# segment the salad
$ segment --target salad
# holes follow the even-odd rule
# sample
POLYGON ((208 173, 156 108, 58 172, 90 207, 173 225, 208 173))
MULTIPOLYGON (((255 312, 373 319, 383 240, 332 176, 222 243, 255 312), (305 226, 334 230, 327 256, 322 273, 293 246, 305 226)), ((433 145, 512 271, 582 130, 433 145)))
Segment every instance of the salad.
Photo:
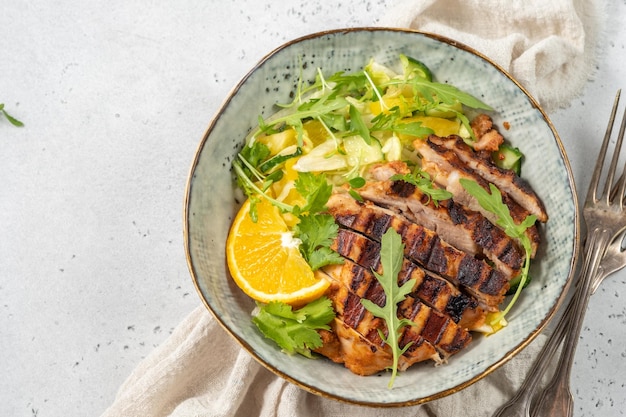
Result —
MULTIPOLYGON (((246 274, 229 249, 237 243, 234 228, 227 243, 229 268, 238 285, 259 302, 253 319, 261 331, 286 351, 309 355, 324 344, 324 332, 332 332, 332 322, 337 319, 337 302, 327 297, 329 284, 323 284, 325 268, 343 263, 345 259, 332 247, 340 227, 328 210, 327 203, 333 194, 341 192, 360 202, 364 201, 361 191, 371 178, 370 170, 375 165, 401 163, 411 171, 393 175, 390 179, 411 184, 435 206, 454 197, 453 193, 436 182, 432 174, 423 169, 420 152, 415 146, 416 140, 426 140, 429 136, 458 138, 471 149, 478 149, 480 140, 471 119, 478 114, 494 110, 489 105, 450 84, 437 82, 429 68, 420 61, 405 55, 399 55, 397 65, 391 67, 371 59, 360 72, 327 74, 318 69, 315 81, 308 84, 300 79, 294 100, 266 119, 260 116, 258 128, 249 135, 245 145, 232 165, 238 187, 245 193, 247 200, 236 220, 237 230, 250 228, 257 237, 260 232, 256 228, 269 213, 281 223, 278 240, 282 249, 289 248, 289 257, 301 256, 307 266, 300 275, 310 275, 312 281, 302 285, 304 289, 316 287, 306 297, 286 298, 254 295, 262 292, 245 289, 254 285, 256 267, 246 274)), ((517 241, 524 255, 523 264, 510 282, 509 293, 514 296, 504 310, 488 312, 485 324, 487 334, 497 331, 506 325, 505 317, 529 279, 528 272, 533 249, 526 231, 535 224, 536 216, 531 214, 521 221, 515 221, 496 186, 482 187, 473 181, 461 180, 462 186, 494 220, 507 236, 517 241)), ((412 290, 407 286, 398 284, 398 264, 402 259, 403 242, 390 231, 381 242, 381 253, 389 255, 383 272, 375 275, 385 290, 386 298, 397 302, 375 307, 368 299, 361 302, 372 315, 385 318, 386 330, 379 335, 392 351, 394 376, 401 356, 409 346, 399 347, 398 342, 404 328, 413 324, 408 318, 398 318, 397 306, 412 290)), ((503 170, 520 175, 523 154, 517 149, 500 140, 495 147, 487 148, 491 163, 503 170)), ((277 294, 301 292, 302 288, 282 290, 274 288, 277 294)))

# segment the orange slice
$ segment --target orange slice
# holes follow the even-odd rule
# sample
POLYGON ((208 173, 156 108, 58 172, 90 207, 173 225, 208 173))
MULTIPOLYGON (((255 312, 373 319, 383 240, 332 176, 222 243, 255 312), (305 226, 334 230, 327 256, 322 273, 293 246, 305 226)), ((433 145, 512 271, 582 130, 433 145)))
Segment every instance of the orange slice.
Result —
POLYGON ((263 200, 257 204, 258 216, 257 223, 253 222, 249 214, 250 204, 248 199, 240 209, 230 229, 226 245, 228 267, 235 282, 247 295, 260 302, 282 301, 293 306, 301 306, 320 297, 329 286, 329 282, 320 274, 314 273, 299 251, 297 241, 289 230, 278 209, 267 201, 263 200))

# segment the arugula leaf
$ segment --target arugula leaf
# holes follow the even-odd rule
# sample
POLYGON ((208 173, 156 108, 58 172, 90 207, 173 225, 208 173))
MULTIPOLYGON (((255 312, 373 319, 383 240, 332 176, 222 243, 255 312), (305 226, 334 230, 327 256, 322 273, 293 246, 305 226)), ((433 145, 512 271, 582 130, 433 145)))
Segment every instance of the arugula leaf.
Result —
POLYGON ((304 134, 303 121, 306 120, 327 117, 335 111, 345 109, 349 106, 349 102, 344 97, 327 94, 317 98, 312 98, 299 106, 295 112, 286 115, 269 121, 263 121, 262 128, 260 124, 259 132, 267 132, 276 127, 285 124, 294 128, 297 133, 297 141, 298 147, 302 147, 304 134))
POLYGON ((249 174, 245 171, 244 166, 250 170, 249 172, 253 172, 255 176, 262 180, 266 180, 268 177, 264 177, 239 154, 239 161, 233 161, 232 167, 235 172, 238 185, 244 192, 250 200, 250 214, 253 221, 256 222, 258 218, 257 215, 256 204, 261 197, 266 199, 283 211, 293 212, 294 207, 277 200, 269 196, 266 191, 270 184, 268 181, 264 181, 261 189, 250 177, 249 174))
POLYGON ((338 227, 331 215, 328 214, 300 215, 300 221, 294 228, 295 236, 301 240, 300 251, 311 267, 313 271, 330 264, 340 264, 344 262, 342 257, 336 252, 329 248, 337 235, 338 227))
POLYGON ((298 147, 292 154, 281 155, 281 154, 276 155, 269 159, 265 160, 258 168, 263 172, 268 172, 277 166, 283 163, 288 160, 296 157, 302 155, 302 148, 298 147))
POLYGON ((312 354, 311 350, 322 346, 322 340, 317 330, 330 330, 329 324, 335 316, 331 301, 324 296, 294 311, 291 306, 281 302, 274 302, 264 305, 257 303, 259 310, 252 320, 264 336, 272 340, 286 352, 291 354, 296 353, 311 358, 312 354))
POLYGON ((497 216, 497 224, 502 227, 506 234, 510 237, 518 239, 524 236, 527 228, 532 226, 536 221, 536 215, 528 215, 523 222, 518 225, 512 218, 509 209, 503 202, 500 190, 493 184, 489 183, 490 192, 488 192, 474 181, 465 179, 460 179, 461 184, 472 196, 476 198, 480 205, 485 209, 497 216))
POLYGON ((417 137, 425 137, 435 132, 431 129, 423 126, 421 122, 411 122, 407 123, 401 121, 404 116, 400 112, 399 108, 395 107, 390 109, 388 113, 382 112, 372 119, 372 125, 369 129, 373 132, 382 131, 390 131, 395 133, 411 135, 417 137))
POLYGON ((9 114, 4 108, 4 103, 0 103, 0 111, 9 122, 13 125, 17 127, 23 127, 24 125, 23 123, 9 114))
POLYGON ((355 132, 362 137, 367 145, 371 145, 371 140, 370 131, 366 125, 360 112, 355 106, 351 104, 349 109, 350 119, 350 126, 351 130, 355 132))
POLYGON ((415 185, 422 192, 428 196, 437 206, 439 201, 446 200, 452 198, 452 194, 446 190, 441 188, 435 187, 431 178, 428 173, 416 167, 415 171, 413 173, 405 174, 395 174, 389 179, 392 181, 396 181, 400 180, 415 185))
POLYGON ((366 182, 365 178, 358 176, 353 178, 348 181, 349 185, 353 188, 359 188, 363 187, 366 183, 366 182))
POLYGON ((472 195, 483 208, 489 211, 497 216, 497 223, 509 237, 516 239, 520 242, 525 252, 525 260, 517 282, 517 288, 512 298, 507 306, 503 311, 489 322, 492 326, 501 322, 511 309, 519 297, 529 278, 529 270, 530 266, 532 249, 530 239, 525 233, 528 228, 535 224, 536 220, 536 215, 528 215, 521 224, 516 224, 512 218, 509 209, 503 202, 500 190, 493 184, 489 183, 490 193, 474 181, 465 179, 460 179, 460 183, 467 192, 472 195))
POLYGON ((431 129, 423 126, 421 122, 410 122, 408 123, 399 123, 395 124, 390 128, 393 132, 412 136, 419 137, 425 137, 435 132, 431 129))
POLYGON ((392 376, 387 387, 392 388, 397 373, 399 358, 410 346, 411 342, 402 348, 399 347, 400 330, 413 322, 405 318, 399 319, 397 311, 397 304, 404 300, 415 284, 415 279, 410 279, 399 288, 398 283, 398 275, 401 269, 404 253, 404 245, 400 236, 394 229, 389 228, 381 238, 381 261, 383 270, 383 274, 374 273, 385 293, 385 305, 382 307, 366 299, 360 299, 363 306, 375 316, 384 319, 388 332, 387 336, 379 332, 381 339, 390 346, 393 356, 392 376))
POLYGON ((431 101, 438 100, 449 105, 453 104, 457 101, 468 107, 476 109, 481 109, 491 111, 493 108, 470 94, 463 91, 452 85, 443 83, 432 82, 420 77, 414 77, 407 81, 410 84, 418 91, 420 92, 424 99, 431 101))
POLYGON ((348 183, 350 185, 350 189, 348 191, 349 195, 357 201, 362 202, 364 201, 363 197, 354 189, 357 189, 362 187, 366 184, 366 180, 362 177, 358 176, 349 180, 348 183))
POLYGON ((364 71, 360 71, 352 74, 346 74, 343 72, 338 72, 325 79, 328 82, 336 84, 332 89, 335 94, 349 96, 358 97, 366 94, 369 81, 364 71))

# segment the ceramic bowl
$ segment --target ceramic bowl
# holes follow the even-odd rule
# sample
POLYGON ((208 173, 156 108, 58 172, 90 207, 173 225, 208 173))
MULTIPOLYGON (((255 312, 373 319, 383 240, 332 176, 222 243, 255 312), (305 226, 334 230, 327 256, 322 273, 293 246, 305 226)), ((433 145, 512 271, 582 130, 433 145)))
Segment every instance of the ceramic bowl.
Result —
POLYGON ((505 363, 532 341, 546 325, 563 299, 571 278, 579 241, 579 219, 574 185, 569 164, 556 131, 536 101, 509 75, 484 56, 458 42, 429 34, 412 31, 380 28, 358 28, 317 33, 289 42, 268 54, 234 88, 210 123, 194 158, 188 182, 184 211, 184 227, 187 256, 192 278, 203 302, 230 335, 257 360, 278 375, 307 390, 320 395, 352 403, 377 406, 399 406, 419 404, 456 392, 481 379, 505 363), (526 289, 508 317, 509 326, 491 337, 476 336, 469 348, 451 358, 447 364, 436 367, 431 363, 418 364, 398 376, 392 390, 387 387, 388 377, 364 377, 355 375, 342 366, 325 359, 313 360, 296 355, 288 356, 260 334, 250 319, 255 303, 238 289, 230 277, 225 263, 225 242, 230 225, 241 203, 234 188, 231 163, 242 146, 246 136, 257 123, 259 115, 268 116, 276 111, 275 104, 290 102, 302 68, 304 79, 313 80, 318 67, 326 74, 359 70, 373 57, 379 62, 396 65, 399 53, 417 58, 429 66, 438 81, 450 83, 478 97, 496 109, 491 116, 506 138, 526 154, 523 175, 542 199, 550 216, 549 222, 542 228, 543 242, 531 269, 532 284, 526 289))

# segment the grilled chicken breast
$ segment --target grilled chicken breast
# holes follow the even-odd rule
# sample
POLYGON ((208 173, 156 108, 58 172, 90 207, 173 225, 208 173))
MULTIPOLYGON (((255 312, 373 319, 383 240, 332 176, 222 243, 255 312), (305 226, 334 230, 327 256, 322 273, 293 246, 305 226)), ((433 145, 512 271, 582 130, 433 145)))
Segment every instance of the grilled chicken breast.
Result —
MULTIPOLYGON (((401 348, 411 344, 404 355, 406 361, 412 363, 429 359, 439 362, 460 351, 471 341, 471 334, 448 317, 431 308, 416 298, 409 296, 398 307, 399 316, 412 320, 413 324, 402 328, 399 343, 401 348)), ((362 298, 349 289, 353 278, 350 273, 336 274, 329 275, 332 283, 327 295, 333 302, 340 323, 354 330, 372 345, 383 349, 383 341, 380 336, 380 332, 387 336, 387 329, 383 320, 372 315, 361 303, 362 298)), ((385 304, 385 293, 379 285, 375 285, 372 290, 366 293, 370 300, 381 306, 385 304)), ((377 371, 382 370, 390 366, 390 362, 377 371)), ((350 351, 345 351, 343 355, 351 355, 350 351)))
MULTIPOLYGON (((401 356, 398 367, 401 371, 418 362, 431 361, 441 363, 468 346, 472 339, 472 332, 488 332, 487 315, 498 311, 510 286, 510 279, 519 275, 525 260, 525 255, 518 242, 511 238, 498 226, 495 216, 479 204, 460 184, 460 178, 472 180, 488 190, 491 182, 498 187, 513 219, 519 223, 532 213, 543 223, 548 219, 544 206, 527 183, 511 172, 499 168, 490 161, 490 155, 504 141, 487 115, 479 115, 471 123, 477 141, 473 149, 456 136, 442 138, 432 135, 425 140, 416 140, 413 145, 421 160, 421 169, 429 174, 436 185, 449 191, 454 197, 437 203, 410 182, 390 178, 396 174, 408 174, 412 172, 404 162, 396 161, 371 166, 365 174, 366 184, 357 190, 362 200, 357 201, 348 192, 338 191, 328 199, 327 210, 340 228, 330 247, 345 259, 342 264, 325 266, 321 269, 331 284, 326 293, 332 302, 337 316, 330 324, 331 330, 320 330, 323 343, 316 351, 360 375, 372 375, 390 367, 393 361, 392 351, 384 341, 388 331, 384 320, 375 316, 364 307, 362 300, 367 299, 380 306, 386 304, 386 295, 374 272, 382 273, 381 254, 381 237, 391 227, 401 236, 404 246, 404 258, 397 278, 399 286, 411 281, 411 292, 398 306, 398 317, 412 320, 412 325, 400 329, 399 348, 408 347, 401 356)), ((532 257, 540 243, 539 225, 534 225, 525 231, 532 242, 532 257)))
POLYGON ((502 169, 497 166, 488 158, 482 157, 463 141, 463 139, 457 136, 452 136, 445 138, 439 138, 435 136, 430 138, 433 143, 446 148, 454 152, 462 162, 475 171, 487 181, 492 183, 498 187, 501 191, 509 195, 519 204, 529 212, 535 215, 540 222, 546 222, 548 219, 548 215, 542 202, 528 183, 512 171, 502 169))
MULTIPOLYGON (((479 301, 481 307, 489 311, 498 311, 498 306, 503 300, 505 294, 509 287, 509 283, 505 276, 492 268, 485 262, 457 250, 434 237, 430 243, 427 256, 422 252, 416 252, 407 246, 405 248, 405 254, 413 261, 421 263, 417 258, 421 258, 425 268, 433 273, 441 276, 466 290, 479 301)), ((380 250, 380 243, 351 230, 341 228, 336 239, 330 247, 341 255, 364 267, 369 268, 381 273, 380 250)))
POLYGON ((509 279, 519 274, 524 261, 524 256, 522 251, 514 240, 478 212, 472 211, 457 203, 452 199, 436 202, 414 185, 401 180, 391 182, 389 174, 389 166, 381 169, 377 166, 372 168, 371 172, 375 180, 367 182, 365 186, 359 188, 359 193, 362 197, 379 205, 395 210, 413 222, 436 232, 440 238, 455 247, 472 255, 486 257, 509 279))
MULTIPOLYGON (((415 148, 421 156, 421 168, 428 173, 438 185, 450 192, 453 196, 454 201, 474 211, 479 212, 492 223, 496 224, 497 216, 482 207, 473 196, 466 192, 459 182, 460 178, 475 181, 489 192, 489 182, 461 161, 456 153, 441 145, 441 138, 432 135, 425 140, 418 139, 413 142, 415 148)), ((514 221, 521 223, 530 213, 506 193, 502 193, 503 201, 508 208, 514 221)), ((532 252, 531 257, 535 255, 540 239, 539 233, 536 226, 527 228, 526 233, 531 243, 532 252)))

